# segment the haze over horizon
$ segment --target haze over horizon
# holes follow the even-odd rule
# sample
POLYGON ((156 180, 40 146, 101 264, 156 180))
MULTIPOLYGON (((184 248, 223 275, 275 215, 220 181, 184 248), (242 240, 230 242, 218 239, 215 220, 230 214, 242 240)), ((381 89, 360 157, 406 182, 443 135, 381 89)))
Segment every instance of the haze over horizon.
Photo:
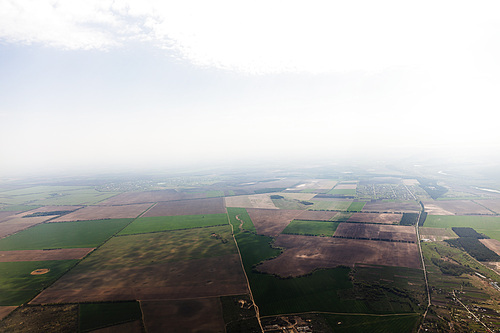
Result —
POLYGON ((154 165, 177 166, 267 160, 332 159, 353 156, 410 156, 421 154, 432 156, 453 156, 460 160, 471 158, 496 161, 500 150, 499 112, 500 66, 500 23, 497 17, 500 7, 497 1, 452 1, 405 3, 395 1, 315 2, 306 5, 291 1, 216 2, 186 1, 179 3, 152 1, 55 1, 0 0, 0 173, 4 175, 43 170, 60 170, 110 168, 139 168, 154 165))

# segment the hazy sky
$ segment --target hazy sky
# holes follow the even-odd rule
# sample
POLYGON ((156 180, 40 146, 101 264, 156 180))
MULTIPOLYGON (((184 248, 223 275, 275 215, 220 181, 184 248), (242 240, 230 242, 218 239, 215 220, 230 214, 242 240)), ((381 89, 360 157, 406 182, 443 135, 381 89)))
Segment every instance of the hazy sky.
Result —
POLYGON ((237 1, 191 1, 95 0, 57 1, 0 0, 0 172, 6 174, 27 170, 57 170, 75 167, 116 166, 128 167, 274 158, 331 158, 349 153, 360 154, 383 152, 396 155, 404 151, 423 151, 486 152, 498 157, 500 149, 500 2, 494 1, 237 1))

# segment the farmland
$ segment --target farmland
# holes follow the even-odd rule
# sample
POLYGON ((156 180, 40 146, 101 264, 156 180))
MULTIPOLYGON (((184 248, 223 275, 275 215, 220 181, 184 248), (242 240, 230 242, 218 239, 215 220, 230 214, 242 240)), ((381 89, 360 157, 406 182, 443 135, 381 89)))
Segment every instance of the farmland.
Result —
POLYGON ((496 214, 498 198, 486 194, 467 198, 468 188, 429 177, 425 186, 432 192, 433 183, 449 190, 434 201, 417 180, 421 176, 413 174, 404 178, 387 169, 356 174, 330 166, 312 175, 304 171, 269 171, 261 175, 252 171, 219 175, 202 171, 195 175, 131 180, 118 178, 90 186, 91 180, 73 185, 27 183, 19 186, 4 186, 0 194, 0 288, 0 331, 30 331, 31 327, 44 327, 47 332, 59 326, 64 331, 84 332, 93 330, 134 332, 175 330, 179 331, 262 332, 303 326, 313 331, 416 332, 420 324, 431 331, 446 331, 448 321, 463 331, 478 330, 479 325, 467 317, 467 310, 452 298, 457 298, 493 328, 499 328, 500 297, 492 282, 500 282, 500 256, 500 217, 496 214), (431 305, 424 321, 422 315, 427 308, 427 294, 417 236, 417 218, 429 214, 419 231, 431 297, 431 305))

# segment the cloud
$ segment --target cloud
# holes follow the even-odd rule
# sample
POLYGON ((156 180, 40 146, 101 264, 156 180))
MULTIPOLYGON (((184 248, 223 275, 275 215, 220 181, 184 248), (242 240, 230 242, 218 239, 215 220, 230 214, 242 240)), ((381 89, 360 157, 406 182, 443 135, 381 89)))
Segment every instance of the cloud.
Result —
POLYGON ((434 64, 457 64, 468 62, 478 54, 496 54, 499 48, 490 46, 498 39, 499 27, 495 15, 498 11, 498 2, 485 1, 477 4, 461 1, 423 1, 416 3, 396 1, 315 1, 307 3, 294 1, 174 1, 104 0, 69 1, 25 0, 0 0, 0 39, 8 43, 41 44, 70 50, 91 49, 103 50, 124 46, 137 41, 151 43, 170 54, 187 60, 199 66, 220 68, 247 73, 302 72, 314 73, 363 70, 376 71, 392 67, 406 67, 434 64))

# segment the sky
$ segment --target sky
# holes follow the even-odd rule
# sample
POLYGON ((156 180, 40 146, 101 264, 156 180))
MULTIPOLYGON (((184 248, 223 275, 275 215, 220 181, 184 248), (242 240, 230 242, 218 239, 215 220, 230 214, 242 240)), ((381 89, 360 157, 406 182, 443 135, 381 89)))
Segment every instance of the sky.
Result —
POLYGON ((0 175, 44 171, 157 167, 277 160, 300 160, 364 156, 458 155, 464 157, 499 158, 500 144, 500 26, 498 1, 307 1, 236 1, 50 0, 0 0, 0 175))

